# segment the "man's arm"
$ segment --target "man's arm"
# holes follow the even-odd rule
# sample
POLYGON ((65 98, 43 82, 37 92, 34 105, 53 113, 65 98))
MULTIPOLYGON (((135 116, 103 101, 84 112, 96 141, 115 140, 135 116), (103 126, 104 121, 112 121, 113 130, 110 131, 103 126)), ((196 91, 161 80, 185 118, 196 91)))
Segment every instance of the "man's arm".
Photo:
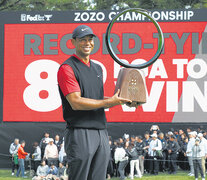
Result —
POLYGON ((87 98, 81 97, 81 93, 79 92, 74 92, 67 95, 66 98, 70 104, 73 110, 91 110, 101 108, 109 108, 118 105, 127 103, 131 103, 132 102, 131 100, 122 98, 118 96, 120 91, 119 89, 116 94, 110 98, 109 98, 102 100, 91 99, 87 98))

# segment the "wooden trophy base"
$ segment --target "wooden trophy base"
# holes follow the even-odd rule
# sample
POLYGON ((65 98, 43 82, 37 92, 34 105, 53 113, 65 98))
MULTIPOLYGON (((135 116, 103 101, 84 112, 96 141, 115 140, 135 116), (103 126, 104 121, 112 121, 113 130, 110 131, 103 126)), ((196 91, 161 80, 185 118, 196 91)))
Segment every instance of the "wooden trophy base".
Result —
POLYGON ((119 72, 118 78, 115 89, 115 94, 119 88, 120 89, 120 93, 119 95, 120 97, 132 100, 132 103, 128 104, 130 107, 136 107, 141 104, 146 103, 146 88, 145 77, 142 71, 137 69, 131 68, 122 68, 119 72))

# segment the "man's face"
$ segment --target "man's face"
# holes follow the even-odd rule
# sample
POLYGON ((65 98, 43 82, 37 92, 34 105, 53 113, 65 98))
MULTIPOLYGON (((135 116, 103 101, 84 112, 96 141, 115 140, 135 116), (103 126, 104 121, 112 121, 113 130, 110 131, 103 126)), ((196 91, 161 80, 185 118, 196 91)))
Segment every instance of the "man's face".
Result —
POLYGON ((59 136, 57 134, 55 137, 56 142, 57 141, 59 141, 59 136))
POLYGON ((183 130, 179 130, 179 134, 182 135, 183 134, 183 130))
POLYGON ((161 133, 159 136, 160 139, 163 139, 164 137, 163 133, 162 135, 161 133))
POLYGON ((21 147, 25 147, 25 143, 20 144, 23 146, 21 147))
POLYGON ((72 39, 72 43, 75 47, 76 49, 76 53, 82 57, 86 57, 86 56, 90 55, 90 54, 92 51, 94 47, 94 42, 93 37, 92 35, 89 35, 85 36, 81 38, 72 39))
POLYGON ((19 140, 15 140, 14 142, 17 146, 19 144, 19 140))
POLYGON ((45 133, 45 138, 48 138, 49 136, 49 134, 47 133, 45 133))
POLYGON ((149 138, 149 134, 145 134, 145 138, 148 139, 149 138))

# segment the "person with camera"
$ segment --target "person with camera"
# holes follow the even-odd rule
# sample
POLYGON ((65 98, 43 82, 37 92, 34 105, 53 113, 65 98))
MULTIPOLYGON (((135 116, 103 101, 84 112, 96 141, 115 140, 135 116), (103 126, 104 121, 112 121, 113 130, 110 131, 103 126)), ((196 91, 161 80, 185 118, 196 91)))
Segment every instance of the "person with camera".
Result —
POLYGON ((199 170, 202 178, 202 180, 205 180, 204 174, 202 166, 202 155, 205 151, 204 146, 203 147, 200 143, 200 139, 198 138, 196 138, 195 141, 195 143, 193 147, 192 148, 192 153, 193 163, 195 176, 195 180, 198 180, 198 176, 199 170))

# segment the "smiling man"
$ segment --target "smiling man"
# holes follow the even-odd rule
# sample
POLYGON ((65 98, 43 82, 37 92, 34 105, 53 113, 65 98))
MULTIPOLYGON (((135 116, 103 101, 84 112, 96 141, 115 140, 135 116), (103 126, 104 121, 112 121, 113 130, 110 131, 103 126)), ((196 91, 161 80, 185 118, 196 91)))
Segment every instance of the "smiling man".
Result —
POLYGON ((60 66, 58 73, 58 79, 59 89, 62 101, 63 113, 64 120, 67 122, 67 126, 65 136, 65 149, 69 162, 69 180, 106 180, 106 173, 110 152, 108 136, 106 128, 106 120, 104 108, 109 108, 114 106, 131 102, 130 100, 124 99, 118 96, 119 91, 111 98, 104 99, 103 84, 103 76, 101 67, 97 64, 91 61, 89 57, 94 47, 94 39, 95 35, 90 27, 83 25, 79 25, 73 32, 71 43, 75 46, 76 53, 73 55, 60 66))

